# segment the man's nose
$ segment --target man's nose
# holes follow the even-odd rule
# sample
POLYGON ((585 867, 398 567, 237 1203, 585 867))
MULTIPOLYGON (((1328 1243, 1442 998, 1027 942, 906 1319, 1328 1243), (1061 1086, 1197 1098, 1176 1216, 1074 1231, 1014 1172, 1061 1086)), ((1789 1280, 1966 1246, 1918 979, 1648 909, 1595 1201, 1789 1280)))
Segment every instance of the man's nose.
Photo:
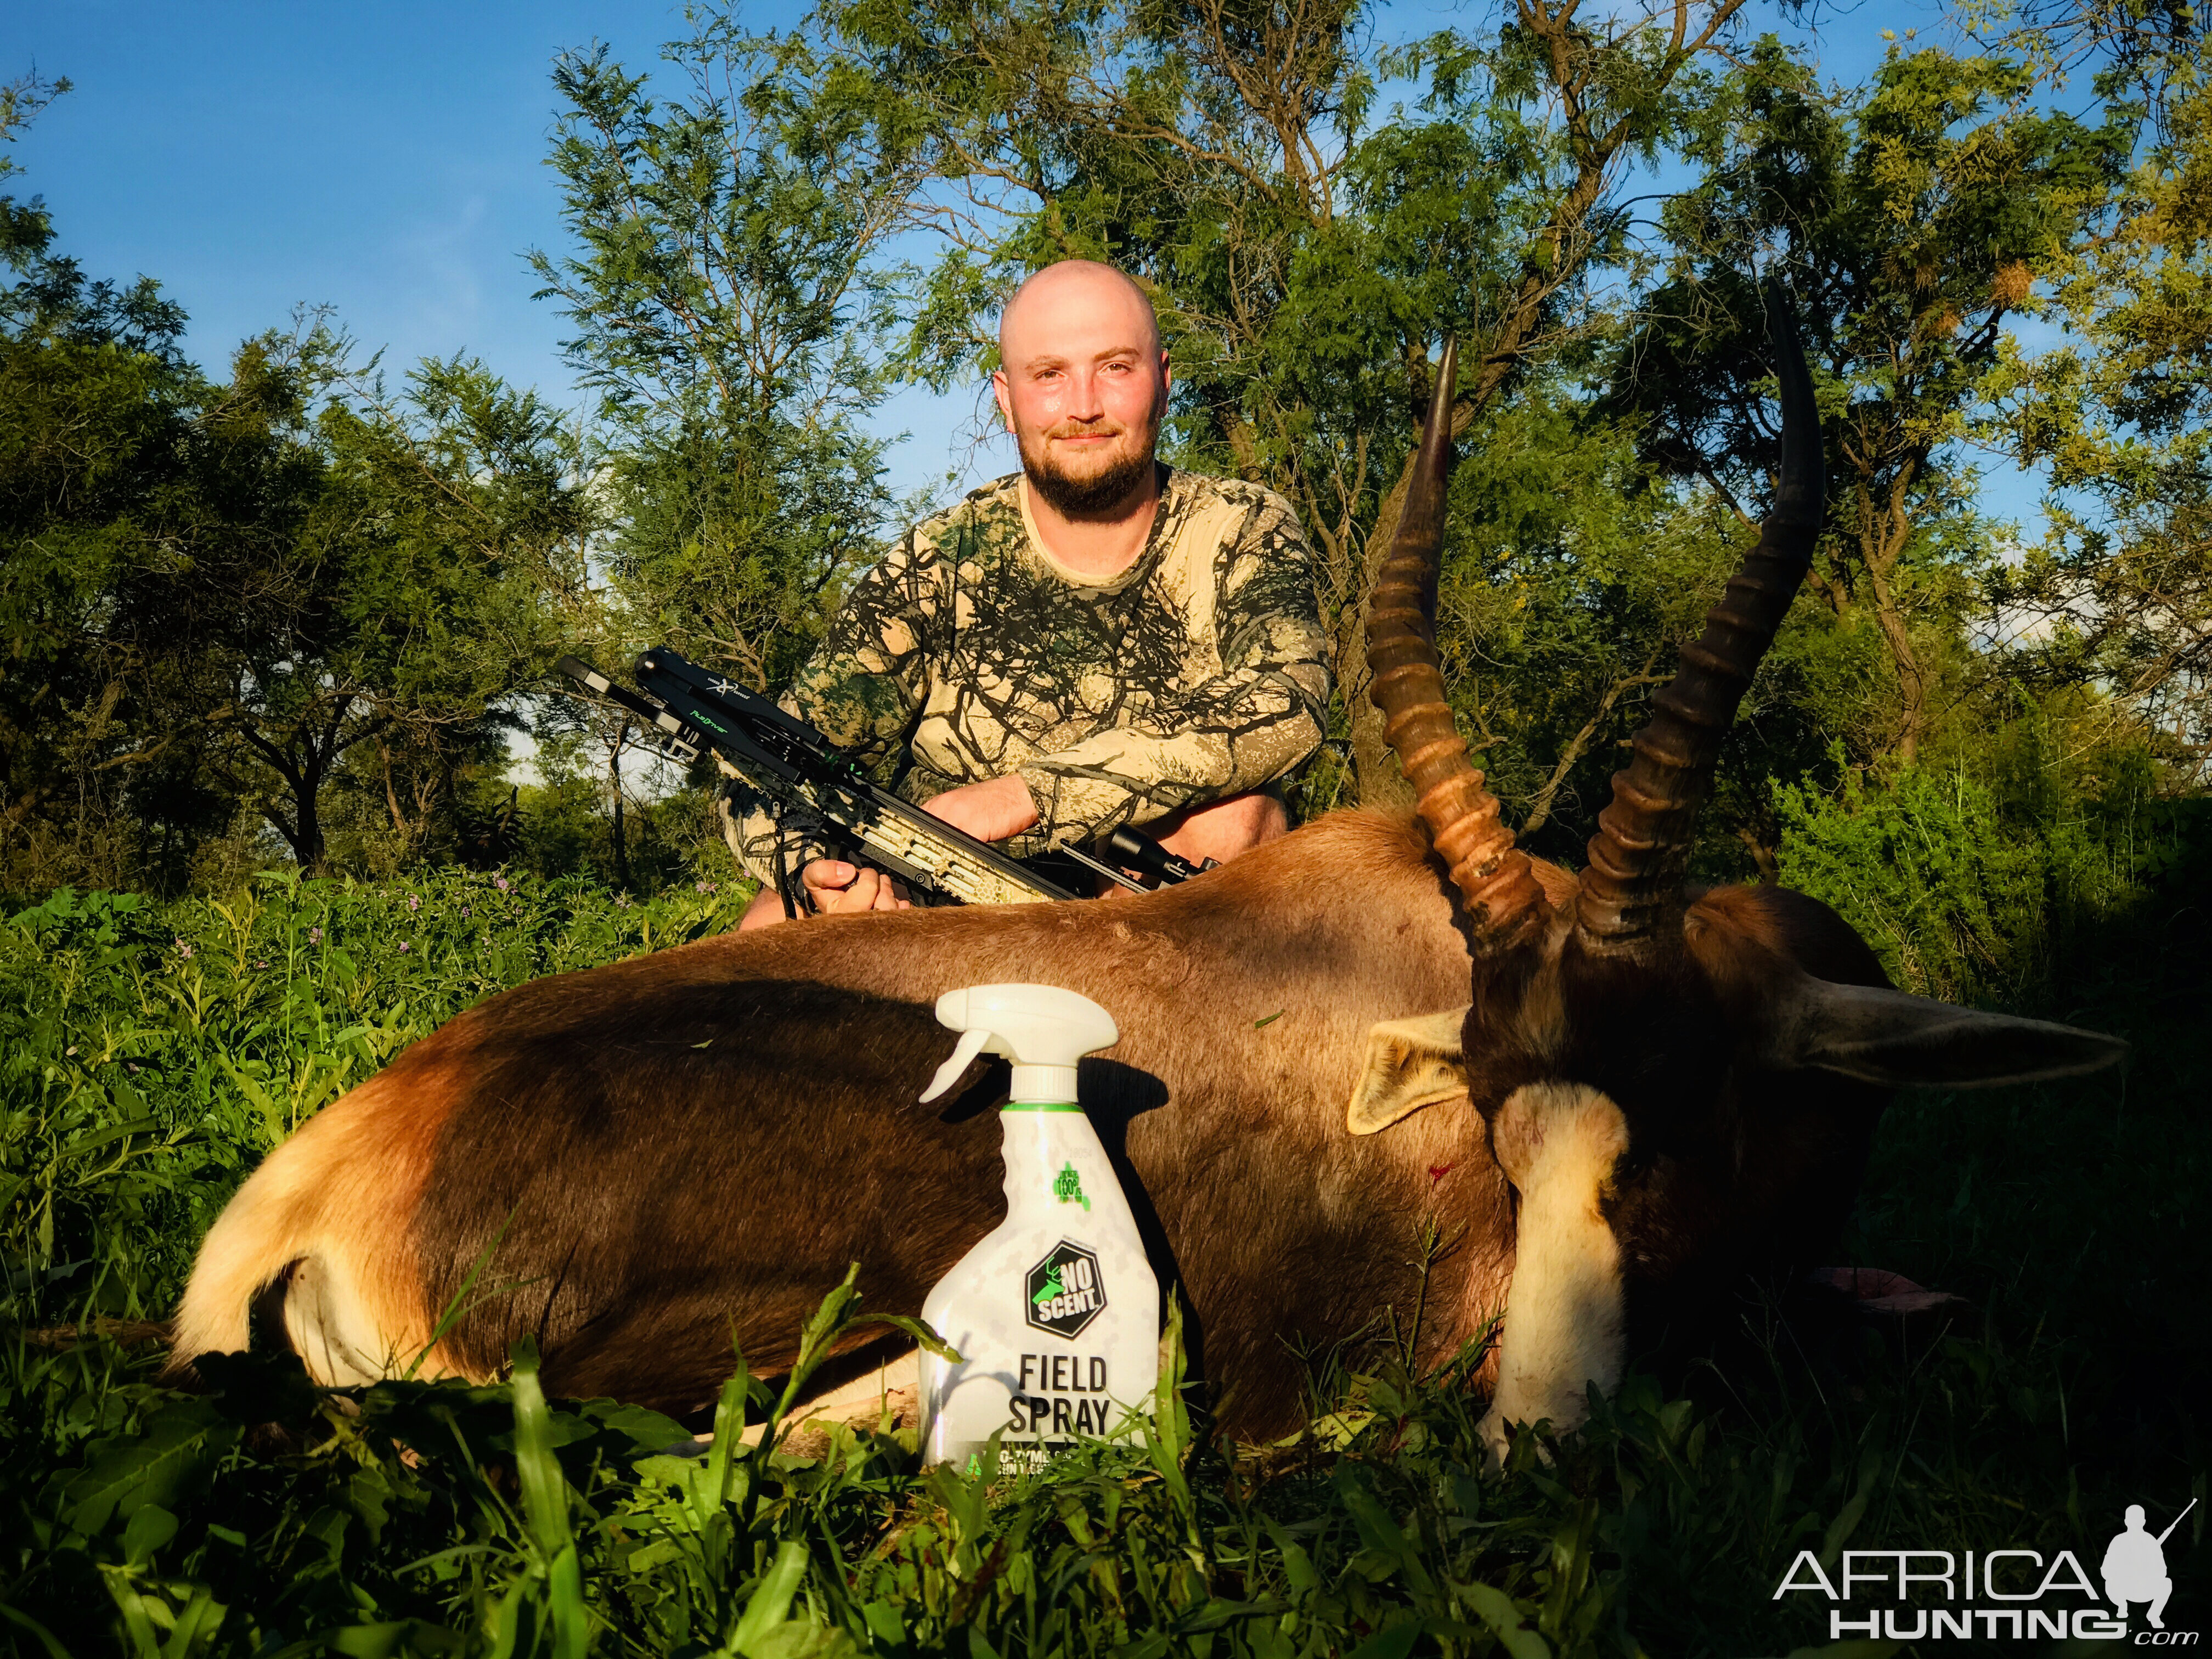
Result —
POLYGON ((1091 369, 1078 369, 1070 375, 1069 395, 1064 411, 1067 418, 1082 421, 1091 421, 1102 417, 1105 412, 1103 393, 1103 376, 1091 369))

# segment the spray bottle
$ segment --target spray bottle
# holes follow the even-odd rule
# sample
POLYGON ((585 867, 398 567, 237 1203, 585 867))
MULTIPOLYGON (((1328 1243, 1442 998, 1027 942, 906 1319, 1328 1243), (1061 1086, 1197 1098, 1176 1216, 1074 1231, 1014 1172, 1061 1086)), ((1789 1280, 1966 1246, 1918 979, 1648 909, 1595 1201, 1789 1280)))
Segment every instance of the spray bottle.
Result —
POLYGON ((921 1358, 924 1461, 966 1467, 996 1431, 1006 1458, 1034 1464, 1079 1436, 1105 1437, 1126 1423, 1131 1409, 1148 1410, 1158 1376, 1158 1290, 1125 1196, 1096 1133, 1076 1101, 1079 1059, 1118 1041, 1118 1029, 1107 1012, 1080 994, 1047 986, 1006 983, 949 991, 935 1005, 939 1021, 964 1036, 921 1098, 926 1103, 948 1090, 980 1051, 1012 1060, 1012 1092, 1001 1116, 1007 1217, 939 1283, 924 1304, 923 1318, 963 1358, 953 1364, 925 1352, 921 1358))

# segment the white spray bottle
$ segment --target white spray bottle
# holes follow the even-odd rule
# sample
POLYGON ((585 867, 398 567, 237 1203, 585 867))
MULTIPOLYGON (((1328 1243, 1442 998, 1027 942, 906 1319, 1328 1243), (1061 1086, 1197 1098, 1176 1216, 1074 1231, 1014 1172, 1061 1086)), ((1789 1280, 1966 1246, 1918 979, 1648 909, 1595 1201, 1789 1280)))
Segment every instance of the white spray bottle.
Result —
POLYGON ((1077 1103, 1077 1060, 1119 1040, 1112 1016, 1081 994, 1048 986, 1005 983, 949 991, 935 1005, 939 1022, 965 1035, 921 1098, 926 1103, 949 1089, 980 1051, 1012 1060, 1011 1097, 1001 1115, 1007 1217, 934 1287, 921 1316, 963 1357, 958 1364, 921 1356, 924 1461, 966 1466, 997 1431, 1004 1458, 1034 1464, 1079 1436, 1104 1437, 1125 1423, 1131 1409, 1149 1410, 1158 1373, 1159 1292, 1124 1194, 1093 1129, 1077 1103))

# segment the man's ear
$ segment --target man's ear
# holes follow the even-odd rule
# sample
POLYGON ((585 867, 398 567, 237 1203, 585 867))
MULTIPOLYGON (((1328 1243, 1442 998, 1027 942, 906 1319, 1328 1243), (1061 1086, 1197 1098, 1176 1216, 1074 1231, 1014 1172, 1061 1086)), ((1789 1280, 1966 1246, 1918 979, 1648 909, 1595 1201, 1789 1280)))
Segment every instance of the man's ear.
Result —
POLYGON ((1462 1008, 1375 1024, 1370 1030, 1364 1064, 1352 1090, 1347 1112, 1347 1127, 1353 1135, 1370 1134, 1386 1128, 1419 1109, 1468 1093, 1461 1037, 1469 1008, 1462 1008))
POLYGON ((2129 1046, 2119 1038, 2068 1026, 1966 1008, 1886 988, 1840 985, 1806 976, 1785 992, 1770 1047, 1770 1061, 1784 1068, 1820 1068, 1880 1085, 1972 1088, 2069 1077, 2097 1071, 2125 1057, 2129 1046))

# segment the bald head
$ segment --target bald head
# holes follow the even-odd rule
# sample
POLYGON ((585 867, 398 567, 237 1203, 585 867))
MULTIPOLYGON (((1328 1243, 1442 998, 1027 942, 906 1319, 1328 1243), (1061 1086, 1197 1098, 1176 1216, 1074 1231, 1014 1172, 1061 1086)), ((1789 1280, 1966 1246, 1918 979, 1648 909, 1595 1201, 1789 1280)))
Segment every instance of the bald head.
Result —
POLYGON ((1002 362, 1013 362, 1017 353, 1060 347, 1072 325, 1115 334, 1156 356, 1162 347, 1156 314, 1143 290, 1127 276, 1101 262, 1074 259, 1058 262, 1031 275, 1015 292, 1002 313, 999 337, 1002 362))

